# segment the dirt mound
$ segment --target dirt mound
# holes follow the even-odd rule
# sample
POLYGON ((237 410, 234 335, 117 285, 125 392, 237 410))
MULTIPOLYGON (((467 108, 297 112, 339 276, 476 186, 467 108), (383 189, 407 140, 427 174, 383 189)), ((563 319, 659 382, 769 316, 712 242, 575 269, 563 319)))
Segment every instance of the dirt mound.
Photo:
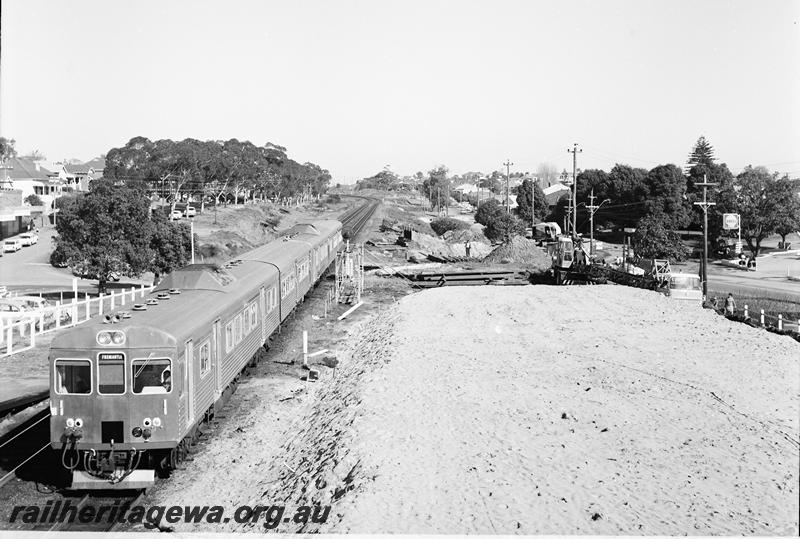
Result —
MULTIPOLYGON (((364 328, 336 378, 322 386, 313 409, 296 420, 295 437, 281 448, 285 459, 274 465, 275 475, 265 475, 256 495, 243 497, 249 504, 332 505, 328 523, 300 528, 301 532, 354 533, 567 534, 720 535, 763 534, 796 535, 798 527, 797 445, 800 380, 796 365, 797 343, 722 318, 692 305, 628 287, 494 287, 444 288, 411 295, 364 328), (758 340, 759 346, 741 355, 741 345, 758 340)), ((234 531, 261 529, 245 524, 234 531)))
POLYGON ((552 265, 552 261, 549 255, 533 241, 515 235, 509 243, 504 243, 493 250, 484 260, 484 262, 493 263, 509 263, 523 265, 528 269, 539 271, 544 271, 550 269, 552 265))

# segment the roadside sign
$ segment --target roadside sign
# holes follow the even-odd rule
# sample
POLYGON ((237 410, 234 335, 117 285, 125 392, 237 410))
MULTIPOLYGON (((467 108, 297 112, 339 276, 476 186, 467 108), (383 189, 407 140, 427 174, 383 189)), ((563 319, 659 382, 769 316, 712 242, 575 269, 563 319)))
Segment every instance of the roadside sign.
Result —
POLYGON ((724 213, 723 216, 723 229, 728 230, 738 229, 740 222, 740 218, 739 214, 733 213, 724 213))

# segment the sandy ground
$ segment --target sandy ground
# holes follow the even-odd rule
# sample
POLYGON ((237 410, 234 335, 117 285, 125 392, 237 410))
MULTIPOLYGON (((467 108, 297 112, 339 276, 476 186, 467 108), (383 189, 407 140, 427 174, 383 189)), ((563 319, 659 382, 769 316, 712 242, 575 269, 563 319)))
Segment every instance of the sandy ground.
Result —
MULTIPOLYGON (((241 467, 257 474, 238 486, 239 503, 333 504, 328 524, 280 530, 364 533, 688 534, 798 534, 800 347, 796 341, 742 325, 650 292, 614 286, 578 287, 444 288, 408 296, 364 326, 357 341, 340 355, 343 363, 336 378, 324 379, 280 443, 270 438, 268 423, 254 426, 264 439, 265 451, 247 456, 241 467)), ((231 525, 231 531, 263 531, 259 525, 231 525)))

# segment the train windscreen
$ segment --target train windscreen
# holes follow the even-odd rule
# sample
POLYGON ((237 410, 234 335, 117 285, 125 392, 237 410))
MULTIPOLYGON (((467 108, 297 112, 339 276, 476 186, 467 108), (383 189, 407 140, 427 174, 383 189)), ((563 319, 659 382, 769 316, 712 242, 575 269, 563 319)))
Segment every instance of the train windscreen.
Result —
POLYGON ((91 364, 89 360, 67 359, 60 359, 55 361, 55 389, 58 394, 89 394, 91 391, 91 364))
POLYGON ((167 393, 171 391, 172 386, 171 365, 171 361, 165 358, 153 359, 137 359, 132 362, 133 393, 142 394, 167 393))

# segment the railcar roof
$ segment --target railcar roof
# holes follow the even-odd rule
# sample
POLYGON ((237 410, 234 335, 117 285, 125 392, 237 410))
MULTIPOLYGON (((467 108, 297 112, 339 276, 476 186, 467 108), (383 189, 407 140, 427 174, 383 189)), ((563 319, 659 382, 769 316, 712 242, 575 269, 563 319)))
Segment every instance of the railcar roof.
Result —
POLYGON ((180 339, 188 338, 198 325, 210 325, 225 310, 234 305, 243 306, 245 302, 258 293, 258 288, 264 281, 277 280, 278 274, 277 266, 282 272, 294 270, 294 263, 297 258, 308 252, 308 244, 317 245, 342 225, 337 221, 318 221, 297 225, 289 230, 289 234, 234 258, 223 266, 208 264, 192 264, 176 270, 165 277, 153 291, 144 298, 137 297, 134 303, 128 298, 125 306, 118 306, 112 313, 129 312, 131 317, 113 324, 105 324, 104 319, 98 317, 85 323, 80 327, 98 329, 112 327, 123 329, 134 324, 138 326, 145 325, 161 329, 180 339), (133 311, 133 303, 146 304, 147 300, 156 298, 166 292, 169 299, 158 299, 157 305, 146 305, 145 311, 133 311), (169 294, 170 290, 179 290, 181 294, 169 294))

